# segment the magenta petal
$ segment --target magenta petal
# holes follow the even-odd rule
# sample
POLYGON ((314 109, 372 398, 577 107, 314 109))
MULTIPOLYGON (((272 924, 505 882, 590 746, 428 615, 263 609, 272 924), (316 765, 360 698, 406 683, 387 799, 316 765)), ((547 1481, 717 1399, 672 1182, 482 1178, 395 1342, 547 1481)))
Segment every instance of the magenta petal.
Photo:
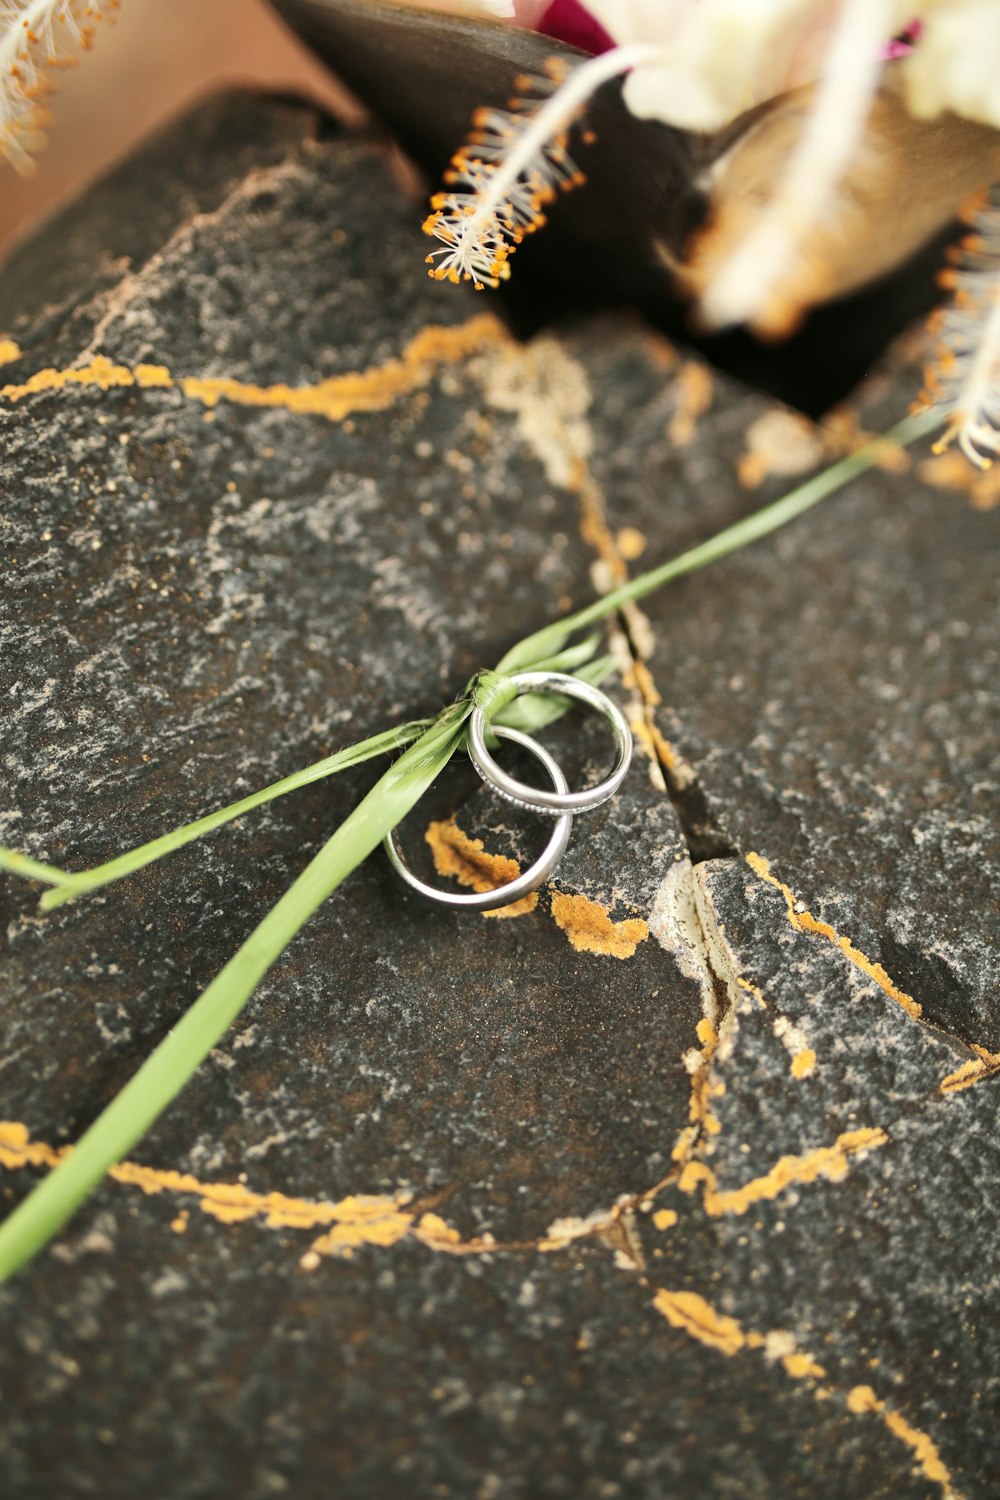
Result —
POLYGON ((545 13, 539 27, 543 33, 597 55, 611 49, 615 43, 600 24, 591 17, 579 0, 555 0, 545 13))
POLYGON ((884 60, 892 60, 909 55, 914 49, 921 36, 923 29, 923 23, 918 19, 911 22, 899 36, 885 46, 881 55, 884 60))

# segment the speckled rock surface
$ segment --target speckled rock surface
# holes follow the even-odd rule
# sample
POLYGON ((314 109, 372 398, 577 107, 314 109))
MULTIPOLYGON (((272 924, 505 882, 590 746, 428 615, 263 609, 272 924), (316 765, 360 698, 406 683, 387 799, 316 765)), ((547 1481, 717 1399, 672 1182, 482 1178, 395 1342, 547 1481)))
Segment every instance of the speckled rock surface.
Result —
MULTIPOLYGON (((995 1281, 996 863, 995 516, 910 474, 865 480, 794 530, 629 612, 611 634, 641 754, 623 793, 589 821, 533 910, 498 921, 428 909, 374 857, 312 921, 179 1101, 48 1251, 0 1292, 0 1422, 6 1495, 347 1496, 860 1498, 988 1497, 997 1490, 995 1281)), ((0 331, 22 350, 2 371, 1 839, 53 863, 80 868, 388 724, 433 710, 524 632, 759 503, 746 453, 775 419, 815 457, 816 435, 623 320, 517 347, 487 301, 425 280, 414 214, 370 141, 337 135, 294 107, 237 99, 207 105, 24 249, 0 284, 0 331), (154 202, 144 183, 171 164, 154 202)), ((32 886, 4 880, 2 1199, 8 1208, 107 1102, 374 778, 370 769, 300 792, 84 903, 39 920, 32 886)), ((537 835, 457 769, 403 832, 415 860, 426 824, 439 859, 480 837, 489 856, 526 853, 537 835)), ((553 736, 574 775, 602 756, 600 730, 574 719, 553 736)), ((865 422, 906 405, 903 377, 872 386, 865 422)))

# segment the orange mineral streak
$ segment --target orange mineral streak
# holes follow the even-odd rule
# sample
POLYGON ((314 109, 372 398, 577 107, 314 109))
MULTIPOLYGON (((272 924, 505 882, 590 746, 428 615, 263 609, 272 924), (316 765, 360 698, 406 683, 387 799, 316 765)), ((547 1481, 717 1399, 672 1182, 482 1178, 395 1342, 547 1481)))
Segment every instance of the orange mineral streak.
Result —
MULTIPOLYGON (((638 742, 650 761, 669 774, 681 788, 690 783, 690 770, 678 755, 671 743, 659 730, 649 709, 649 701, 644 698, 645 712, 632 720, 630 726, 638 742)), ((630 673, 637 687, 642 688, 640 673, 630 673)))
POLYGON ((668 437, 677 446, 688 446, 695 436, 699 419, 710 407, 712 399, 712 376, 707 366, 695 361, 686 361, 682 365, 675 382, 677 397, 677 406, 668 428, 668 437))
POLYGON ((27 1127, 18 1122, 0 1120, 0 1165, 9 1169, 15 1169, 27 1166, 55 1167, 67 1152, 67 1148, 58 1149, 41 1142, 32 1142, 27 1127))
MULTIPOLYGON (((253 1223, 265 1229, 324 1230, 301 1259, 302 1269, 315 1270, 323 1256, 350 1258, 359 1247, 389 1248, 410 1237, 434 1252, 456 1255, 481 1255, 508 1248, 523 1249, 546 1248, 545 1244, 501 1246, 489 1237, 465 1239, 436 1214, 411 1208, 410 1195, 352 1195, 335 1202, 296 1198, 277 1192, 257 1193, 238 1183, 205 1183, 189 1174, 123 1162, 109 1169, 109 1178, 124 1186, 137 1187, 149 1195, 165 1194, 196 1197, 198 1210, 224 1224, 253 1223)), ((57 1148, 32 1140, 26 1127, 19 1122, 0 1121, 0 1166, 13 1169, 31 1166, 54 1168, 70 1154, 71 1147, 57 1148)), ((183 1207, 169 1225, 178 1235, 187 1231, 191 1211, 183 1207)))
POLYGON ((626 562, 638 560, 644 553, 648 545, 646 536, 637 528, 629 525, 620 529, 615 536, 615 543, 618 553, 626 562))
POLYGON ((705 1051, 706 1061, 710 1060, 718 1045, 718 1035, 712 1022, 706 1017, 701 1017, 696 1024, 696 1034, 705 1051))
POLYGON ((22 352, 17 342, 9 338, 0 338, 0 364, 13 362, 20 358, 22 352))
POLYGON ((376 1197, 358 1197, 344 1201, 349 1211, 327 1231, 316 1239, 300 1261, 302 1269, 314 1270, 322 1256, 350 1258, 356 1250, 368 1246, 391 1248, 410 1234, 414 1223, 414 1215, 403 1210, 397 1201, 376 1197))
POLYGON ((815 1071, 816 1061, 816 1052, 811 1048, 806 1048, 796 1053, 792 1058, 790 1068, 793 1077, 799 1080, 809 1077, 815 1071))
MULTIPOLYGON (((662 702, 662 697, 657 687, 651 671, 645 662, 635 657, 626 676, 626 683, 630 679, 642 698, 645 705, 654 708, 660 706, 662 702)), ((660 738, 657 731, 655 737, 660 738)), ((668 754, 672 756, 672 752, 668 750, 668 754)))
POLYGON ((497 317, 487 313, 453 326, 430 326, 421 330, 405 347, 400 357, 366 370, 338 375, 310 386, 271 385, 261 386, 228 378, 190 377, 176 378, 162 365, 139 364, 134 370, 98 354, 87 364, 69 370, 43 369, 21 384, 0 387, 0 399, 13 403, 36 394, 80 386, 104 390, 129 387, 174 389, 212 409, 224 400, 238 405, 283 409, 295 414, 321 417, 337 423, 356 413, 385 410, 402 397, 426 386, 441 367, 458 362, 486 348, 509 342, 509 336, 497 317))
POLYGON ((565 934, 576 951, 606 955, 621 959, 631 958, 640 944, 646 941, 649 935, 649 927, 645 920, 635 918, 613 921, 608 908, 582 894, 570 895, 553 890, 551 906, 552 915, 556 923, 565 934))
POLYGON ((747 1348, 759 1348, 765 1343, 761 1336, 753 1332, 745 1332, 737 1320, 719 1313, 698 1293, 659 1289, 653 1299, 654 1307, 674 1327, 683 1331, 709 1347, 731 1356, 747 1348))
MULTIPOLYGON (((607 521, 604 499, 584 457, 576 457, 571 464, 567 488, 577 496, 580 508, 580 533, 582 538, 606 565, 613 586, 618 586, 628 579, 628 570, 616 544, 615 537, 607 521)), ((627 605, 623 612, 628 615, 627 605)))
MULTIPOLYGON (((482 840, 472 838, 461 830, 453 817, 431 823, 425 833, 425 840, 430 848, 437 873, 444 878, 450 878, 478 892, 487 892, 516 879, 521 872, 518 862, 512 858, 492 854, 486 851, 482 840)), ((537 908, 538 892, 532 892, 517 902, 483 913, 487 917, 506 919, 528 914, 537 908)))
MULTIPOLYGON (((419 1220, 415 1232, 416 1237, 432 1248, 448 1251, 471 1248, 472 1242, 463 1242, 459 1233, 436 1214, 428 1212, 423 1214, 419 1220)), ((483 1243, 476 1241, 476 1247, 483 1243)))
POLYGON ((711 1101, 725 1093, 725 1084, 712 1078, 710 1068, 706 1065, 698 1069, 693 1079, 689 1110, 691 1120, 694 1125, 699 1126, 706 1136, 715 1136, 721 1133, 721 1124, 711 1109, 711 1101))
MULTIPOLYGON (((405 1208, 407 1198, 353 1195, 336 1202, 295 1198, 279 1192, 257 1193, 238 1183, 205 1183, 188 1173, 151 1168, 124 1161, 112 1167, 108 1175, 120 1185, 139 1188, 148 1195, 189 1195, 197 1198, 200 1211, 224 1224, 254 1221, 267 1228, 313 1229, 328 1226, 331 1246, 392 1245, 412 1228, 416 1215, 405 1208)), ((32 1141, 26 1127, 20 1122, 0 1121, 0 1165, 10 1169, 32 1166, 54 1168, 71 1152, 69 1147, 57 1149, 42 1142, 32 1141)), ((187 1223, 186 1210, 171 1225, 179 1232, 187 1223)))
POLYGON ((184 394, 212 408, 222 399, 245 406, 278 407, 297 414, 323 417, 336 423, 355 413, 386 410, 402 397, 428 384, 439 368, 460 361, 488 347, 509 341, 509 335, 495 316, 486 313, 457 326, 430 326, 423 329, 405 346, 401 357, 366 370, 334 376, 313 386, 293 387, 283 384, 262 387, 228 379, 187 377, 180 383, 184 394))
MULTIPOLYGON (((721 1314, 697 1293, 657 1289, 653 1301, 654 1307, 672 1326, 707 1346, 730 1357, 748 1350, 767 1350, 769 1340, 755 1331, 746 1329, 734 1318, 721 1314)), ((941 1486, 943 1500, 961 1500, 952 1485, 951 1477, 932 1438, 914 1427, 880 1400, 871 1386, 855 1386, 844 1398, 848 1410, 855 1415, 871 1413, 879 1416, 891 1434, 910 1448, 925 1477, 941 1486)), ((781 1366, 792 1379, 808 1382, 816 1399, 827 1399, 832 1394, 828 1386, 820 1384, 828 1373, 810 1354, 793 1349, 781 1357, 781 1366)))
POLYGON ((781 1363, 786 1371, 792 1378, 820 1380, 824 1379, 827 1371, 808 1354, 803 1352, 795 1352, 782 1357, 781 1363))
POLYGON ((974 1046, 975 1058, 971 1059, 945 1078, 938 1087, 943 1095, 958 1093, 1000 1072, 1000 1053, 992 1053, 981 1047, 974 1046))
POLYGON ((942 1460, 935 1444, 929 1436, 915 1428, 878 1398, 872 1387, 865 1385, 853 1387, 846 1397, 847 1409, 855 1414, 871 1413, 879 1416, 892 1434, 910 1447, 921 1470, 928 1479, 940 1485, 945 1500, 959 1500, 952 1484, 950 1472, 942 1460))
POLYGON ((896 986, 882 966, 868 958, 844 936, 827 923, 816 918, 806 910, 800 910, 798 902, 788 886, 775 877, 767 860, 753 851, 746 856, 749 865, 760 878, 780 891, 786 900, 789 923, 798 931, 821 936, 837 946, 854 965, 871 979, 892 999, 899 1004, 913 1019, 920 1019, 923 1006, 896 986))
POLYGON ((737 985, 756 1000, 760 1007, 764 1009, 768 1008, 767 1001, 759 987, 755 985, 744 977, 740 976, 736 981, 737 985))
POLYGON ((697 1052, 691 1054, 695 1065, 691 1074, 691 1091, 689 1099, 689 1125, 681 1130, 672 1150, 672 1159, 678 1163, 685 1163, 702 1137, 719 1135, 722 1126, 711 1109, 711 1101, 725 1093, 725 1082, 712 1077, 711 1063, 718 1046, 718 1036, 712 1021, 703 1016, 696 1025, 696 1034, 700 1045, 700 1059, 697 1052))
POLYGON ((138 386, 171 388, 174 383, 165 367, 140 364, 134 370, 114 363, 105 356, 97 355, 88 364, 65 370, 49 368, 37 372, 22 384, 0 387, 0 398, 13 403, 35 394, 63 390, 71 386, 82 386, 103 390, 138 386))
POLYGON ((702 1161, 691 1161, 684 1166, 677 1183, 681 1191, 693 1193, 703 1186, 703 1206, 708 1215, 744 1214, 754 1203, 774 1199, 792 1184, 807 1184, 822 1179, 835 1182, 844 1179, 849 1169, 849 1159, 887 1144, 890 1137, 880 1128, 862 1128, 841 1134, 833 1144, 802 1155, 781 1157, 767 1173, 748 1182, 738 1189, 718 1190, 715 1172, 702 1161))

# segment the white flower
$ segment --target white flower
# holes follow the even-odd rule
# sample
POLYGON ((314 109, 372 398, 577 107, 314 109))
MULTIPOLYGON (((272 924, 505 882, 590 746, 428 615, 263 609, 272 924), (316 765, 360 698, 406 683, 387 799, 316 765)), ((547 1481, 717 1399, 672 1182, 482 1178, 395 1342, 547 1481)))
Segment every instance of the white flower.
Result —
POLYGON ((902 65, 908 104, 912 112, 919 117, 933 117, 947 110, 1000 129, 1000 9, 995 0, 934 0, 915 7, 924 25, 919 45, 902 65))
POLYGON ((618 44, 653 41, 668 49, 662 61, 631 73, 624 86, 625 101, 638 117, 658 119, 679 127, 703 132, 718 129, 753 106, 818 76, 838 7, 835 0, 588 0, 587 7, 618 44))

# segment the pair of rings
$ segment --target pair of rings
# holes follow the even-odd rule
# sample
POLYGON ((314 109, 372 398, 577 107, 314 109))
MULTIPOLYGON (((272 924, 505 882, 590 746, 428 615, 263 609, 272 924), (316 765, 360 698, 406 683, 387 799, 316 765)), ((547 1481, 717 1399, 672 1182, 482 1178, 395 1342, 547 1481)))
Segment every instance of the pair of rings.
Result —
POLYGON ((499 725, 489 725, 484 711, 477 707, 470 716, 467 734, 469 755, 478 773, 498 794, 516 806, 557 819, 552 836, 535 862, 515 879, 487 892, 455 893, 440 890, 419 879, 407 865, 393 830, 383 842, 391 863, 403 880, 425 897, 455 908, 470 911, 492 910, 517 901, 541 885, 554 872, 568 845, 574 816, 600 806, 618 790, 630 766, 633 748, 631 733, 622 713, 603 691, 575 677, 554 671, 516 673, 511 679, 518 696, 529 693, 573 698, 600 712, 611 728, 615 751, 615 764, 609 775, 597 785, 572 792, 560 767, 548 751, 525 732, 499 725), (535 788, 512 777, 497 764, 486 745, 487 732, 525 748, 542 764, 552 783, 552 791, 535 788))

